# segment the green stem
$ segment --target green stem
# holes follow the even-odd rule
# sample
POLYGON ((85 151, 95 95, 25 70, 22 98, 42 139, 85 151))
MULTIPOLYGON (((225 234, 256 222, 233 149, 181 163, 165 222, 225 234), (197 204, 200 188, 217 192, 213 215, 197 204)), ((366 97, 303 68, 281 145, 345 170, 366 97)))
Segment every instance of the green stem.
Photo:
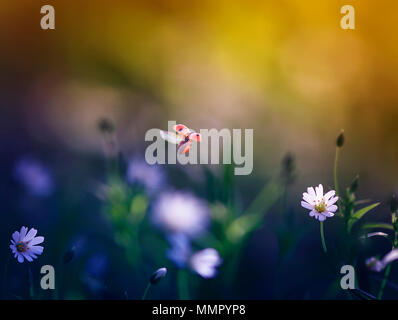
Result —
POLYGON ((151 283, 149 282, 146 288, 142 297, 142 300, 145 300, 149 290, 151 286, 151 283))
POLYGON ((390 273, 391 268, 391 264, 389 264, 386 268, 382 282, 379 290, 377 299, 380 300, 382 299, 383 294, 387 281, 388 278, 390 273))
POLYGON ((336 149, 334 164, 334 185, 337 197, 339 194, 338 175, 338 165, 339 153, 339 149, 337 146, 336 149))
POLYGON ((323 250, 326 254, 327 252, 327 251, 324 235, 323 221, 321 221, 320 224, 320 229, 321 239, 323 250))
POLYGON ((179 270, 178 273, 178 287, 179 299, 182 300, 189 300, 189 292, 188 285, 187 272, 184 270, 179 270))

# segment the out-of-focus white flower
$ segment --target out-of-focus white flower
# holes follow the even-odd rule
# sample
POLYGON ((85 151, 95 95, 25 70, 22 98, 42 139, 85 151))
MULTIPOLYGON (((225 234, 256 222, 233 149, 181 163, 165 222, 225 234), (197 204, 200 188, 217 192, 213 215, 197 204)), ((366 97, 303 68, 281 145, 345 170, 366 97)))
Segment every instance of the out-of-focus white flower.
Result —
POLYGON ((36 160, 31 158, 23 158, 17 162, 14 171, 16 179, 32 194, 38 196, 49 196, 53 192, 54 188, 54 184, 53 179, 50 173, 46 167, 36 160))
POLYGON ((323 195, 323 187, 320 183, 319 186, 314 188, 312 187, 307 188, 307 192, 303 192, 303 201, 301 201, 301 206, 309 210, 310 210, 309 216, 314 217, 320 221, 324 221, 328 217, 333 217, 335 212, 339 208, 334 204, 338 201, 338 196, 334 197, 336 191, 332 190, 323 195))
POLYGON ((382 271, 388 264, 398 259, 398 249, 394 249, 388 253, 380 260, 374 257, 368 258, 365 263, 368 268, 373 271, 378 272, 382 271))
POLYGON ((216 250, 212 248, 207 248, 193 254, 190 259, 190 264, 191 268, 204 278, 211 278, 215 276, 217 271, 216 272, 216 267, 218 267, 222 262, 221 258, 216 250))
POLYGON ((165 184, 166 179, 165 172, 157 165, 151 165, 147 164, 144 160, 136 158, 132 158, 129 163, 127 170, 127 179, 132 185, 137 184, 143 186, 148 193, 152 195, 160 190, 165 184))
POLYGON ((28 227, 22 227, 20 232, 16 231, 12 234, 12 238, 10 247, 15 258, 17 258, 18 262, 22 263, 25 259, 30 262, 43 252, 43 246, 37 246, 44 241, 44 237, 40 236, 36 238, 37 230, 33 228, 28 232, 28 227))
POLYGON ((189 239, 184 235, 180 234, 181 235, 174 235, 168 238, 171 244, 171 249, 166 253, 167 257, 175 263, 177 267, 182 268, 189 268, 204 278, 212 278, 216 276, 217 272, 216 268, 223 262, 218 252, 212 248, 207 248, 193 253, 192 250, 189 239))
POLYGON ((188 235, 186 236, 196 237, 200 235, 205 231, 209 221, 209 210, 205 202, 186 192, 168 192, 161 195, 154 204, 152 219, 153 223, 167 232, 188 235))

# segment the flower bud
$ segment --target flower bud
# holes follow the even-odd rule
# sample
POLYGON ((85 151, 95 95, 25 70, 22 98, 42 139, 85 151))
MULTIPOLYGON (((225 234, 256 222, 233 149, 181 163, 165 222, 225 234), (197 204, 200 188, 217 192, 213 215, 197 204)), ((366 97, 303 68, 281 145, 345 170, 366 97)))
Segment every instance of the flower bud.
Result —
POLYGON ((352 183, 351 182, 350 190, 353 194, 354 193, 357 191, 358 187, 359 175, 357 175, 354 179, 352 183))
POLYGON ((292 183, 295 179, 295 159, 293 154, 289 152, 284 156, 284 158, 282 160, 282 172, 281 174, 282 176, 288 184, 292 183))
POLYGON ((163 267, 154 272, 150 278, 149 282, 153 285, 157 284, 161 279, 165 277, 167 273, 167 269, 163 267))
POLYGON ((336 143, 337 147, 339 147, 339 148, 343 146, 345 138, 344 140, 344 131, 343 129, 337 138, 336 143))
POLYGON ((115 128, 114 124, 110 120, 106 118, 101 118, 98 123, 98 127, 101 132, 107 133, 111 133, 113 132, 115 128))

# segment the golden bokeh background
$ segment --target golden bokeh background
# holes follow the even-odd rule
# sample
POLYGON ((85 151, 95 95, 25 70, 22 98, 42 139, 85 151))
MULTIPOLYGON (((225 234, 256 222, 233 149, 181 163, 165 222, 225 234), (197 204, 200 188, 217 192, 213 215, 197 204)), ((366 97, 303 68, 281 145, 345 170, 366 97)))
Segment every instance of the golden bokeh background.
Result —
POLYGON ((95 127, 99 117, 108 117, 116 121, 121 147, 126 153, 144 149, 144 131, 154 127, 166 127, 168 120, 176 120, 195 128, 255 128, 255 165, 253 174, 261 177, 278 171, 281 158, 288 151, 295 153, 300 173, 299 191, 304 185, 319 183, 332 184, 332 170, 335 136, 344 128, 347 142, 342 155, 341 182, 348 183, 356 173, 360 173, 369 195, 379 195, 396 190, 398 178, 398 65, 397 20, 398 2, 385 0, 305 1, 296 0, 262 1, 203 0, 197 1, 155 0, 141 1, 22 1, 3 2, 0 7, 0 56, 2 103, 2 124, 4 129, 12 125, 9 119, 16 119, 34 139, 43 143, 55 143, 68 149, 89 154, 98 152, 101 146, 95 127), (51 3, 55 8, 56 30, 40 30, 40 6, 51 3), (340 29, 340 7, 349 3, 355 7, 356 30, 340 29))

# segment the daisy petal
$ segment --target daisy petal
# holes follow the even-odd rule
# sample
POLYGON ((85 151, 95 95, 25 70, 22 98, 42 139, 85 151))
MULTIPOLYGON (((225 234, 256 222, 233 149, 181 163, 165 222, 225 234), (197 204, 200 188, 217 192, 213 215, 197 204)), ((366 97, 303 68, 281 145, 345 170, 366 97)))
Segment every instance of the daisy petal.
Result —
POLYGON ((25 252, 22 253, 22 254, 27 261, 32 262, 33 260, 29 254, 25 252))
POLYGON ((32 253, 36 254, 40 254, 42 253, 44 248, 41 246, 32 246, 31 249, 30 249, 32 253))
POLYGON ((314 198, 312 197, 307 193, 303 193, 303 198, 306 202, 311 203, 314 201, 314 198))
POLYGON ((307 190, 308 194, 313 197, 315 198, 316 196, 315 192, 313 187, 308 187, 307 190))
POLYGON ((327 201, 332 197, 335 195, 335 190, 330 190, 332 191, 327 192, 324 196, 325 201, 327 201))
POLYGON ((32 246, 42 243, 44 241, 44 237, 40 236, 38 237, 36 237, 32 239, 29 243, 30 246, 32 246))
POLYGON ((12 239, 16 242, 18 242, 20 238, 20 235, 18 231, 15 231, 12 235, 12 239))
POLYGON ((19 241, 23 241, 26 235, 28 228, 23 226, 22 228, 21 226, 20 235, 19 241))
POLYGON ((28 242, 33 239, 36 235, 37 234, 37 230, 33 228, 27 233, 27 235, 25 237, 24 241, 28 242))
POLYGON ((329 206, 337 202, 338 201, 338 197, 335 197, 327 201, 327 205, 329 206))
POLYGON ((314 206, 309 204, 310 203, 304 202, 306 201, 301 201, 301 206, 307 209, 312 210, 314 209, 314 206))
POLYGON ((331 205, 330 207, 329 205, 326 209, 327 211, 332 212, 334 212, 339 208, 335 205, 331 205))

